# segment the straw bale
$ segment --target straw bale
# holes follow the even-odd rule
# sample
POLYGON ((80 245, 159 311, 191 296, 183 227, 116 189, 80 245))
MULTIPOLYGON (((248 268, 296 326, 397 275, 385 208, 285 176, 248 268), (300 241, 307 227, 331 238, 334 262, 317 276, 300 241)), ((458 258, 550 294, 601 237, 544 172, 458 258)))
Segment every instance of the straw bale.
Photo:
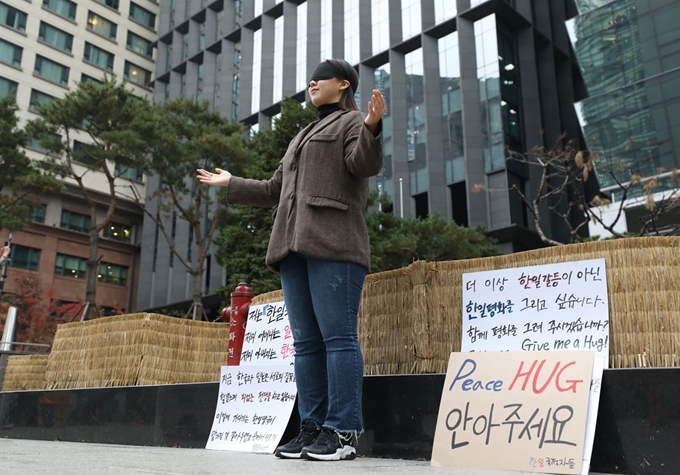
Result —
POLYGON ((220 368, 227 360, 228 326, 223 324, 179 319, 157 314, 137 313, 66 324, 58 327, 46 374, 49 388, 99 387, 214 381, 219 380, 220 368))
MULTIPOLYGON (((431 263, 419 261, 405 268, 366 276, 359 313, 359 338, 364 353, 365 373, 377 375, 445 372, 449 353, 460 350, 462 323, 462 277, 464 273, 599 258, 606 260, 610 317, 610 366, 614 368, 665 366, 680 366, 680 244, 680 237, 657 237, 603 241, 548 248, 495 257, 431 263)), ((183 383, 218 380, 221 367, 227 360, 228 325, 179 319, 161 315, 140 313, 59 325, 45 372, 45 379, 49 388, 89 387, 121 385, 183 383)), ((256 296, 253 305, 284 300, 280 290, 256 296)))
POLYGON ((462 323, 462 277, 464 273, 601 258, 606 261, 610 315, 610 367, 621 368, 680 365, 680 275, 680 237, 648 237, 594 242, 542 249, 496 257, 429 263, 417 262, 406 268, 367 276, 361 303, 359 337, 364 353, 366 374, 391 374, 445 372, 449 353, 460 350, 462 323))
POLYGON ((9 356, 2 388, 3 391, 32 390, 42 390, 46 388, 45 371, 48 355, 15 355, 9 356))
POLYGON ((366 374, 387 374, 385 365, 389 366, 389 372, 398 374, 411 372, 416 360, 414 348, 417 344, 413 336, 422 332, 422 328, 418 328, 413 324, 423 317, 417 313, 423 309, 414 305, 414 298, 418 293, 427 292, 421 287, 424 285, 422 267, 427 265, 421 262, 416 262, 412 266, 367 276, 364 287, 359 312, 359 338, 364 352, 365 370, 366 374))
POLYGON ((283 294, 282 290, 276 290, 264 294, 256 295, 253 299, 251 305, 257 305, 270 303, 283 301, 283 294))

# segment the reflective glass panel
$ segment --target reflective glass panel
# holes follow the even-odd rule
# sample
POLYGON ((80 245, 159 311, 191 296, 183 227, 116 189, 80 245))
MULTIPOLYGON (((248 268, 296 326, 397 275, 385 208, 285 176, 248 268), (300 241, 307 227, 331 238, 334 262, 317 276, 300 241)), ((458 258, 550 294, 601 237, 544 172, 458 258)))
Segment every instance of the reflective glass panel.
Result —
POLYGON ((421 0, 402 0, 401 6, 402 8, 402 37, 404 40, 416 35, 422 31, 421 18, 421 0))
POLYGON ((389 0, 371 0, 372 38, 372 47, 374 55, 388 49, 390 45, 389 26, 389 0))
POLYGON ((251 113, 255 113, 259 111, 260 105, 260 95, 261 73, 262 38, 262 31, 261 29, 254 32, 253 37, 253 65, 252 70, 253 72, 251 94, 251 113))
POLYGON ((359 0, 345 0, 344 5, 344 13, 345 57, 344 59, 353 65, 357 64, 360 59, 360 48, 359 44, 360 40, 360 19, 359 15, 360 7, 359 0))
POLYGON ((306 59, 307 53, 307 14, 308 8, 306 2, 297 6, 297 32, 296 65, 296 88, 298 91, 306 89, 308 82, 306 67, 307 63, 306 59))

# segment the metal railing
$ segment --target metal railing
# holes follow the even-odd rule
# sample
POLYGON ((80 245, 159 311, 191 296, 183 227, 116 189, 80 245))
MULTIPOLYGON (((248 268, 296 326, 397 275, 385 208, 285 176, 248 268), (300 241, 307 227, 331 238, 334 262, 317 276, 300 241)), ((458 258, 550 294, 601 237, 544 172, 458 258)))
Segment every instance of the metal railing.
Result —
POLYGON ((17 315, 18 311, 16 307, 10 306, 7 313, 7 317, 5 321, 4 329, 0 338, 0 355, 19 355, 42 354, 49 353, 51 348, 51 344, 29 342, 20 342, 12 341, 16 339, 17 315), (15 350, 15 346, 26 348, 30 348, 33 347, 43 349, 42 351, 15 350))
POLYGON ((24 355, 43 354, 48 354, 51 348, 51 344, 36 343, 26 342, 19 342, 9 341, 7 342, 1 342, 6 345, 7 345, 11 348, 15 346, 28 347, 32 347, 43 348, 43 351, 16 350, 4 349, 0 347, 0 355, 6 354, 9 355, 24 355))

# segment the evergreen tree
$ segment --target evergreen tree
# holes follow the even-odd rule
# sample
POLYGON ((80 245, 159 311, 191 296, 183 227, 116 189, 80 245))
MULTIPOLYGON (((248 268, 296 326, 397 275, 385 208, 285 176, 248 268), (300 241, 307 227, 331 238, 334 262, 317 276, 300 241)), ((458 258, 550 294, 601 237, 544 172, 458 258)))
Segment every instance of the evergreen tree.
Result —
MULTIPOLYGON (((492 256, 498 253, 495 240, 487 236, 484 229, 460 226, 437 215, 433 215, 423 219, 410 218, 406 219, 400 218, 389 212, 378 211, 373 213, 366 213, 365 218, 368 226, 371 249, 372 272, 379 272, 409 266, 414 260, 440 261, 492 256)), ((389 206, 383 196, 380 201, 389 206)), ((375 199, 377 195, 373 194, 371 198, 375 199)))
POLYGON ((90 247, 87 264, 86 291, 85 300, 94 304, 96 300, 96 285, 99 272, 98 244, 100 232, 109 224, 118 204, 120 179, 130 167, 146 172, 147 156, 152 149, 160 124, 152 104, 147 100, 136 96, 114 77, 107 77, 101 85, 94 82, 82 82, 62 98, 55 99, 39 107, 41 118, 29 122, 27 129, 30 134, 39 140, 41 146, 49 150, 41 164, 43 168, 63 179, 80 194, 89 207, 90 226, 88 230, 90 247), (105 188, 94 189, 91 179, 95 173, 104 177, 105 188), (77 138, 85 144, 82 148, 74 148, 73 138, 77 138), (103 215, 97 213, 102 203, 106 207, 103 215))
POLYGON ((0 99, 0 229, 4 228, 13 231, 28 226, 36 202, 28 199, 31 194, 38 193, 56 192, 62 189, 61 183, 53 177, 39 170, 31 160, 25 154, 22 149, 27 143, 28 136, 26 132, 19 128, 18 108, 13 93, 0 99), (6 185, 11 189, 8 193, 5 189, 6 185))
POLYGON ((153 157, 150 162, 150 169, 158 183, 156 190, 148 199, 156 202, 152 212, 149 208, 147 198, 138 196, 138 202, 147 215, 158 227, 169 246, 175 262, 179 262, 192 277, 192 296, 193 304, 190 310, 194 319, 201 319, 206 316, 202 308, 203 278, 207 260, 211 254, 219 217, 226 207, 226 189, 211 187, 199 183, 196 178, 196 170, 200 168, 209 169, 220 168, 232 170, 237 173, 245 155, 242 124, 228 120, 211 110, 206 102, 200 103, 191 99, 180 98, 164 103, 157 108, 163 124, 162 131, 163 140, 159 141, 153 152, 153 157), (172 228, 181 225, 188 226, 190 235, 189 248, 176 246, 172 234, 172 228))

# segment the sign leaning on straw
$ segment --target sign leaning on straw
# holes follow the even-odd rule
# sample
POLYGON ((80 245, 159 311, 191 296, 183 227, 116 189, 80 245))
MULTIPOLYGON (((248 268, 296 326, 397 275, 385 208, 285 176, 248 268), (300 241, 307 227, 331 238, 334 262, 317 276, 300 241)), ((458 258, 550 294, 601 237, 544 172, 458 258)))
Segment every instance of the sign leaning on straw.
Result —
POLYGON ((239 366, 222 366, 220 384, 213 425, 206 445, 207 449, 262 453, 272 453, 278 445, 292 413, 297 392, 292 364, 294 351, 286 307, 283 301, 269 304, 250 306, 249 314, 239 366))
MULTIPOLYGON (((462 282, 462 352, 536 352, 544 356, 535 361, 550 360, 549 352, 569 350, 586 351, 594 354, 590 382, 585 437, 582 450, 582 463, 575 464, 579 471, 572 467, 569 472, 558 471, 553 464, 549 469, 544 466, 539 470, 551 473, 587 473, 592 449, 603 369, 608 365, 609 349, 609 310, 605 263, 604 259, 580 261, 464 274, 462 282)), ((511 355, 495 353, 491 357, 496 358, 499 365, 511 355)), ((531 471, 528 467, 510 467, 502 465, 493 468, 508 468, 531 471)), ((446 378, 451 377, 451 361, 446 378)), ((512 378, 514 374, 506 373, 505 378, 512 378)), ((439 418, 444 416, 441 408, 439 418)))

